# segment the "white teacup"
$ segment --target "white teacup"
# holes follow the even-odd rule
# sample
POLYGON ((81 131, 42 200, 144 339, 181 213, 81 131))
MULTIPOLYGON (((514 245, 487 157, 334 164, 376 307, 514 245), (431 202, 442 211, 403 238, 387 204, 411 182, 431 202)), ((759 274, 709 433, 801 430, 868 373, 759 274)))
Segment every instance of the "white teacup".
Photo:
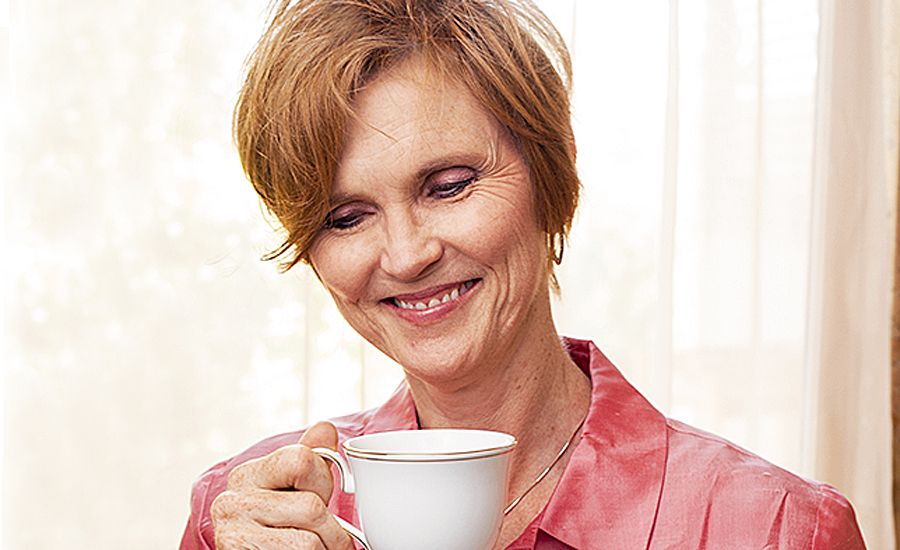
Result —
POLYGON ((347 493, 355 493, 356 505, 362 532, 341 518, 337 518, 342 527, 355 539, 370 550, 489 550, 497 540, 506 504, 510 453, 516 445, 515 437, 505 433, 462 429, 430 429, 376 433, 353 438, 344 442, 343 449, 349 460, 349 467, 341 455, 326 447, 312 450, 336 465, 341 472, 341 489, 347 493))

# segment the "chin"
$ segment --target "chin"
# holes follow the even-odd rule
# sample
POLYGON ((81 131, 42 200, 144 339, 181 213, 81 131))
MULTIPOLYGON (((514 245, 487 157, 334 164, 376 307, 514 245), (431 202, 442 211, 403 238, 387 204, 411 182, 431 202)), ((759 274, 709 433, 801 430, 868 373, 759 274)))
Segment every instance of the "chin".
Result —
POLYGON ((394 359, 399 363, 407 375, 432 385, 445 385, 455 383, 464 383, 478 367, 477 353, 468 352, 462 352, 457 348, 456 352, 448 351, 446 345, 434 345, 424 349, 407 347, 395 355, 394 359))

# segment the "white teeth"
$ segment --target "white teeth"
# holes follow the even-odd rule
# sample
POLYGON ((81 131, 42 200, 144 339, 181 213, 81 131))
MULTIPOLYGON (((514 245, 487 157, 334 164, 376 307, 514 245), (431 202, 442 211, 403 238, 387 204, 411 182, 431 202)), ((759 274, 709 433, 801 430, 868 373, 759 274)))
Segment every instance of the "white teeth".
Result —
POLYGON ((455 288, 449 293, 444 295, 439 299, 435 298, 430 299, 427 304, 423 302, 410 303, 396 298, 393 300, 397 306, 403 309, 410 309, 421 310, 433 308, 437 306, 457 299, 474 286, 474 282, 468 281, 455 288))

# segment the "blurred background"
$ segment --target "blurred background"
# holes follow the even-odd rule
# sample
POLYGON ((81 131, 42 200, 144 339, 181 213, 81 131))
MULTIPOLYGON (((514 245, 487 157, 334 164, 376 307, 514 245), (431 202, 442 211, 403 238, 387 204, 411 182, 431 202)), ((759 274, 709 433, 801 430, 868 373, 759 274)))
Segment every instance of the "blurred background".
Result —
MULTIPOLYGON (((191 482, 206 468, 267 436, 382 402, 401 380, 401 369, 353 334, 304 266, 284 275, 258 258, 280 242, 241 171, 228 129, 243 63, 266 22, 266 0, 127 1, 0 0, 0 99, 5 124, 2 202, 3 282, 0 541, 5 549, 175 549, 188 514, 191 482)), ((615 2, 548 0, 539 2, 570 44, 575 66, 574 112, 584 196, 560 274, 562 293, 555 306, 561 334, 593 339, 662 412, 726 437, 792 471, 832 483, 853 500, 870 548, 892 548, 888 337, 896 193, 897 1, 887 0, 840 6, 836 0, 689 0, 615 2)))

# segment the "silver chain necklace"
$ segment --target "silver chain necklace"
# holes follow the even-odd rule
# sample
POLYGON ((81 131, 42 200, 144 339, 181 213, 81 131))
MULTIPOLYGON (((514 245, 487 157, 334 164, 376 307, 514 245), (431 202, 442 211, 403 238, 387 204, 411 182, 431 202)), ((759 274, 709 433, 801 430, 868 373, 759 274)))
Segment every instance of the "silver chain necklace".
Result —
POLYGON ((586 420, 586 415, 581 421, 572 434, 560 450, 554 459, 519 496, 512 501, 503 511, 504 516, 508 515, 529 493, 532 490, 543 480, 560 460, 566 452, 583 426, 586 420))

